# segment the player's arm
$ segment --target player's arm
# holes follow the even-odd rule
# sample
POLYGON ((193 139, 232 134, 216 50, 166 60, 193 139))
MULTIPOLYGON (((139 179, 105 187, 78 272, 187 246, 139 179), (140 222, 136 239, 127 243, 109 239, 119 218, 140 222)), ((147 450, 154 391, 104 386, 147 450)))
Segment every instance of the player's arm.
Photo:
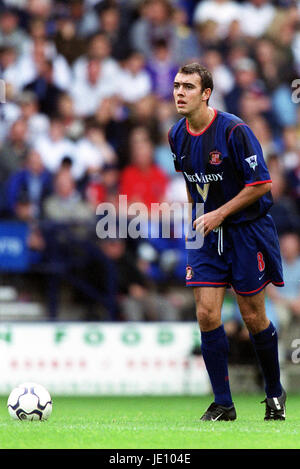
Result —
POLYGON ((227 217, 232 215, 252 204, 265 194, 271 190, 272 183, 268 182, 250 186, 246 186, 232 199, 217 209, 213 211, 201 216, 195 220, 193 225, 194 229, 201 232, 205 236, 211 231, 221 225, 227 217))
POLYGON ((188 223, 190 224, 192 221, 192 208, 193 200, 188 187, 187 182, 186 184, 186 188, 188 203, 188 223))
POLYGON ((230 132, 227 142, 232 161, 244 181, 244 188, 233 198, 218 209, 198 218, 194 223, 194 228, 201 231, 205 235, 223 223, 226 218, 247 207, 255 202, 265 194, 270 191, 272 186, 269 172, 265 163, 261 147, 257 139, 250 128, 243 123, 235 126, 230 132))
MULTIPOLYGON (((188 187, 187 182, 186 184, 186 189, 188 204, 188 226, 191 227, 192 225, 192 214, 193 200, 188 187)), ((186 235, 186 242, 188 239, 188 235, 186 235)))

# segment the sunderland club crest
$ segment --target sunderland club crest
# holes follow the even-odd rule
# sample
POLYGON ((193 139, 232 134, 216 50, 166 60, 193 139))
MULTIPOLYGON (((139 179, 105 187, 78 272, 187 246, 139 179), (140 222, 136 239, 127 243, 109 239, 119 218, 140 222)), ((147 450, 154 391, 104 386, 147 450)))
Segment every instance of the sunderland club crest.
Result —
POLYGON ((217 151, 219 150, 214 150, 209 153, 209 163, 216 166, 221 164, 222 162, 222 157, 221 152, 217 151))
POLYGON ((188 265, 187 267, 186 265, 186 280, 191 280, 193 276, 193 272, 192 267, 188 265))

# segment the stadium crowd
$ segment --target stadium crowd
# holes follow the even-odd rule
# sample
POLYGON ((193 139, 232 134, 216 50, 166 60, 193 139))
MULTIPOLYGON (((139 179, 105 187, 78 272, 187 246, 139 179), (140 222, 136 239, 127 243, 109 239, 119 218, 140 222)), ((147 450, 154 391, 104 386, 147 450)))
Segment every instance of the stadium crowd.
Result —
MULTIPOLYGON (((300 183, 300 2, 291 0, 200 0, 0 0, 0 72, 5 85, 5 96, 1 96, 0 113, 0 221, 19 221, 29 228, 30 271, 47 277, 49 316, 54 319, 58 311, 60 282, 63 278, 81 295, 86 306, 86 319, 93 318, 94 304, 102 304, 105 310, 103 318, 122 320, 182 320, 194 318, 189 293, 179 293, 178 286, 183 285, 185 268, 184 241, 173 236, 168 239, 99 239, 95 234, 97 206, 105 201, 117 207, 119 194, 127 195, 128 203, 142 202, 148 207, 153 203, 186 201, 184 179, 175 172, 167 138, 168 129, 178 119, 172 99, 172 82, 179 65, 198 60, 212 71, 215 87, 210 103, 215 108, 236 114, 249 124, 261 143, 273 182, 274 205, 271 211, 281 239, 286 286, 278 291, 268 287, 268 303, 276 325, 289 323, 292 318, 300 318, 300 183)), ((228 308, 228 332, 235 316, 234 307, 228 308)))

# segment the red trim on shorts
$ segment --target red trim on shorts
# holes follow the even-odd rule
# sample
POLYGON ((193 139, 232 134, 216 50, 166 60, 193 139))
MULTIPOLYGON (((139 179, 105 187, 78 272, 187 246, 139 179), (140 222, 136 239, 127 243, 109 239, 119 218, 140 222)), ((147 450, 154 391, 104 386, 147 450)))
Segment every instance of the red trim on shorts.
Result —
POLYGON ((250 291, 246 292, 245 291, 243 292, 238 290, 233 287, 236 293, 241 294, 247 295, 249 294, 253 294, 258 292, 264 288, 267 284, 272 283, 275 285, 280 286, 284 286, 284 282, 276 282, 271 280, 267 280, 262 286, 255 290, 250 291))
POLYGON ((196 133, 192 132, 189 128, 189 124, 187 118, 186 121, 186 128, 189 134, 191 134, 193 136, 199 136, 203 134, 212 124, 217 116, 217 110, 214 108, 213 107, 214 112, 214 116, 212 120, 210 122, 200 133, 196 133))
POLYGON ((272 182, 271 178, 270 180, 258 181, 251 183, 245 184, 245 186, 250 186, 266 183, 272 183, 272 182))
POLYGON ((196 282, 190 281, 192 282, 186 282, 186 285, 216 285, 222 286, 229 285, 228 282, 220 282, 222 283, 218 282, 196 282))

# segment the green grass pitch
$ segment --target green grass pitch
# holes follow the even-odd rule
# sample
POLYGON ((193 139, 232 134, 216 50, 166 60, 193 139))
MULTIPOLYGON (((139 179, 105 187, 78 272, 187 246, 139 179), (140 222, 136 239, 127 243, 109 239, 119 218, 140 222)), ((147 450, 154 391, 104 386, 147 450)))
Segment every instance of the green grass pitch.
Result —
POLYGON ((49 420, 44 422, 14 421, 8 414, 5 397, 0 397, 0 449, 298 449, 300 445, 300 395, 289 395, 287 402, 287 420, 283 422, 263 422, 265 406, 259 402, 263 399, 263 395, 239 395, 234 398, 238 416, 235 422, 200 422, 199 418, 211 401, 211 396, 157 397, 53 397, 53 413, 49 420))

